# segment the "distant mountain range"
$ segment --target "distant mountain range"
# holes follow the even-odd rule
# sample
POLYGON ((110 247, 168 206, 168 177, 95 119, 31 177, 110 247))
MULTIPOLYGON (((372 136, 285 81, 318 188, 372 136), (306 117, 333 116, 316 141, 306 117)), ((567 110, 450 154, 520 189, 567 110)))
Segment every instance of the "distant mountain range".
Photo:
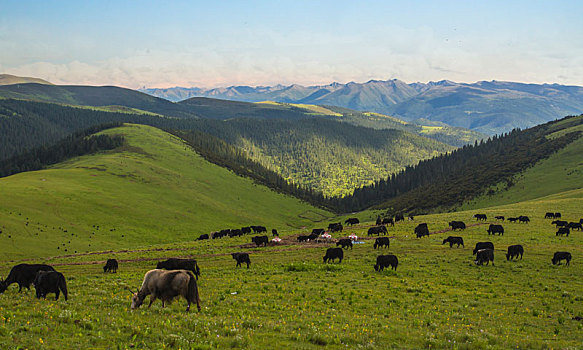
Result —
POLYGON ((194 97, 208 97, 250 102, 268 101, 345 107, 355 110, 377 112, 428 126, 432 121, 474 130, 488 134, 497 134, 509 131, 515 128, 527 128, 538 124, 583 112, 583 87, 554 84, 531 84, 495 81, 470 83, 458 83, 446 80, 436 82, 408 84, 396 79, 384 81, 372 80, 365 83, 332 84, 319 86, 283 85, 264 87, 235 86, 224 88, 207 89, 178 87, 164 89, 146 88, 139 91, 173 101, 179 101, 194 97))

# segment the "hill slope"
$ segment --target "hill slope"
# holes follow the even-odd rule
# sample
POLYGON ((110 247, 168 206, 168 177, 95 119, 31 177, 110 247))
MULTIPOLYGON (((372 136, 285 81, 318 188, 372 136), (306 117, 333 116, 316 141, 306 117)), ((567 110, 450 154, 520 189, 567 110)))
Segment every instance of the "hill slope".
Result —
POLYGON ((11 198, 0 202, 0 244, 4 261, 19 256, 46 256, 63 254, 65 248, 69 253, 105 249, 135 247, 156 243, 192 240, 204 233, 225 228, 235 228, 248 225, 262 225, 284 231, 290 228, 313 224, 313 220, 323 220, 332 214, 254 184, 251 180, 239 177, 227 170, 206 162, 179 139, 160 130, 147 126, 129 125, 121 128, 111 129, 105 133, 123 134, 128 143, 123 149, 77 158, 41 171, 23 173, 0 179, 0 198, 11 198), (32 247, 24 251, 19 249, 24 246, 32 247))
POLYGON ((51 83, 42 79, 30 77, 23 77, 6 74, 0 74, 0 85, 10 85, 14 84, 33 83, 52 85, 51 83))
MULTIPOLYGON (((491 187, 487 194, 478 197, 471 201, 464 204, 461 208, 466 209, 480 208, 495 205, 502 205, 516 203, 539 198, 559 193, 583 188, 583 138, 580 137, 548 158, 543 160, 521 173, 514 176, 511 181, 512 186, 508 187, 506 182, 491 187)), ((583 131, 583 123, 549 134, 548 138, 556 138, 570 132, 583 131)), ((557 123, 557 128, 564 124, 567 120, 557 123)), ((583 121, 583 117, 578 118, 583 121)))

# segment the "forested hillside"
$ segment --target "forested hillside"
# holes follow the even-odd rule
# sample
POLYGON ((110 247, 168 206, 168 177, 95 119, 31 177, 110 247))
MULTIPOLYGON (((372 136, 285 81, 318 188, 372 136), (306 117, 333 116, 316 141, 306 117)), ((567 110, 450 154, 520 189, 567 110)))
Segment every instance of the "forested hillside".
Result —
MULTIPOLYGON (((287 180, 330 196, 350 194, 355 188, 371 183, 418 161, 454 149, 447 145, 400 130, 376 130, 318 118, 300 119, 293 122, 288 120, 253 118, 221 120, 200 118, 170 118, 124 110, 123 112, 111 112, 94 108, 65 106, 56 104, 8 99, 0 100, 0 131, 0 149, 3 160, 35 147, 55 142, 71 133, 104 123, 127 122, 151 125, 168 130, 196 130, 208 133, 244 150, 247 157, 274 171, 287 180)), ((293 107, 292 111, 300 108, 293 107)))
POLYGON ((414 164, 420 159, 430 158, 444 152, 451 151, 453 147, 400 130, 377 130, 319 119, 304 119, 296 121, 272 120, 235 119, 223 122, 211 122, 201 123, 199 130, 218 137, 245 150, 251 158, 282 175, 285 179, 332 197, 350 194, 355 189, 396 172, 408 165, 414 164))
POLYGON ((524 131, 518 130, 499 136, 495 136, 486 142, 464 147, 429 160, 422 161, 417 165, 386 178, 370 186, 366 186, 355 191, 354 195, 341 199, 335 199, 332 205, 342 211, 353 211, 376 205, 383 208, 387 208, 389 213, 402 212, 423 212, 440 207, 444 209, 451 208, 482 194, 492 186, 506 181, 506 187, 511 187, 515 176, 578 139, 582 132, 579 127, 583 122, 583 116, 568 117, 556 122, 550 122, 524 131))

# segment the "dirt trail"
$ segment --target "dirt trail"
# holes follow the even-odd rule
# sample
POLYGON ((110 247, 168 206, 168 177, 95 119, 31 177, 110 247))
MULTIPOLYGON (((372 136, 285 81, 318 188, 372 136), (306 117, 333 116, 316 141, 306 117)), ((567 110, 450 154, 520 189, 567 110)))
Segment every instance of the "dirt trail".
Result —
MULTIPOLYGON (((279 252, 327 247, 336 241, 336 238, 329 242, 316 242, 300 243, 296 241, 299 234, 283 237, 281 243, 274 245, 270 245, 270 247, 278 246, 279 247, 289 247, 283 248, 264 250, 259 251, 255 250, 246 252, 252 254, 259 254, 273 252, 279 252)), ((161 248, 141 249, 129 250, 131 249, 113 250, 73 254, 64 255, 47 258, 46 261, 67 258, 85 256, 113 254, 143 252, 170 251, 183 251, 192 250, 196 247, 183 247, 179 248, 161 248)), ((104 260, 96 261, 70 262, 50 264, 54 266, 97 265, 98 264, 105 264, 104 260)), ((229 256, 231 253, 217 253, 213 254, 202 254, 179 256, 182 258, 198 258, 224 256, 229 256)), ((156 257, 149 258, 117 259, 121 263, 127 263, 143 261, 158 261, 162 258, 156 257)), ((253 243, 246 243, 241 245, 235 245, 227 246, 230 248, 249 249, 258 247, 253 243)), ((442 230, 430 232, 430 235, 444 233, 453 230, 449 227, 442 230)), ((364 241, 372 240, 378 238, 375 236, 362 236, 357 239, 364 241)), ((485 222, 481 223, 468 224, 467 227, 472 227, 490 224, 485 222)), ((351 229, 356 228, 360 229, 375 226, 375 225, 352 226, 351 229)), ((390 239, 400 239, 396 236, 389 236, 390 239)), ((27 259, 22 261, 30 261, 39 259, 27 259)))

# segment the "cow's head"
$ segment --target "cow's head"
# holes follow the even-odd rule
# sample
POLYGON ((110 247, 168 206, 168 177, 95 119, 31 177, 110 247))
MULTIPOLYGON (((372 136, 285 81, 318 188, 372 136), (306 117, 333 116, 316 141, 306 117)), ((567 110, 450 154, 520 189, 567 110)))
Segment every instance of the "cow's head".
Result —
POLYGON ((379 270, 379 266, 380 265, 376 264, 374 266, 375 271, 378 271, 379 270))
POLYGON ((139 308, 142 304, 145 298, 145 295, 140 295, 139 291, 134 292, 130 290, 131 294, 132 292, 132 296, 131 309, 133 310, 139 308))

